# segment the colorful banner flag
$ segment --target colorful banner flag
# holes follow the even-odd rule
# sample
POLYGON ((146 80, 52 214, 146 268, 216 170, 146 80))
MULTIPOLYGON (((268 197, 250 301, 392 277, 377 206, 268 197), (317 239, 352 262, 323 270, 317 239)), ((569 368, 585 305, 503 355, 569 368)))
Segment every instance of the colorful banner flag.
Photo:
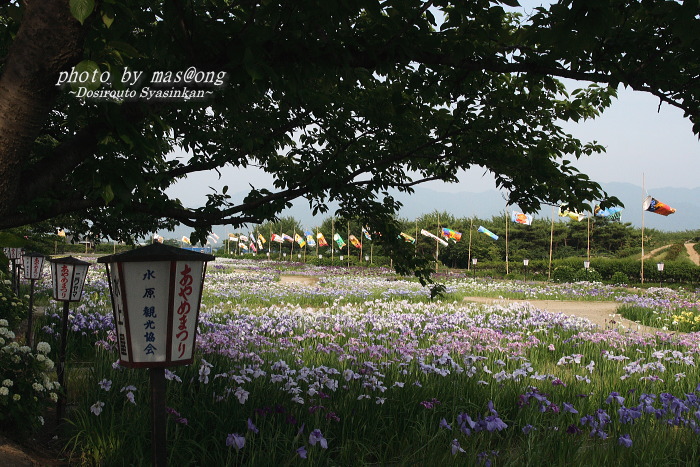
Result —
POLYGON ((264 247, 264 246, 263 242, 259 239, 257 241, 258 249, 262 250, 264 247))
POLYGON ((261 243, 264 244, 266 243, 266 239, 265 238, 262 234, 258 234, 258 243, 261 244, 261 243))
POLYGON ((66 234, 64 230, 62 229, 60 229, 57 234, 60 237, 66 237, 66 234))
POLYGON ((586 218, 586 214, 581 214, 577 212, 568 210, 568 209, 560 207, 559 210, 559 217, 568 217, 579 222, 585 218, 586 218))
POLYGON ((487 229, 482 226, 479 226, 478 231, 478 232, 483 233, 495 240, 497 240, 499 239, 498 235, 494 234, 494 233, 487 229))
POLYGON ((229 240, 233 242, 238 242, 239 240, 237 236, 231 233, 229 233, 228 236, 229 236, 229 240))
POLYGON ((254 250, 252 251, 256 253, 257 253, 257 249, 254 242, 251 240, 250 246, 250 249, 254 250))
POLYGON ((676 209, 672 208, 664 203, 661 202, 651 196, 647 196, 643 203, 643 209, 647 211, 653 212, 665 216, 667 216, 676 212, 676 209))
POLYGON ((295 241, 299 244, 300 248, 303 248, 306 244, 306 242, 304 238, 300 235, 295 233, 295 238, 294 236, 295 241))
POLYGON ((423 235, 432 238, 444 246, 448 246, 448 243, 444 240, 435 235, 430 232, 425 230, 426 229, 423 229, 419 232, 423 235))
POLYGON ((452 239, 455 241, 460 241, 462 236, 462 233, 448 228, 442 228, 442 235, 446 238, 452 239))
POLYGON ((316 245, 313 234, 311 231, 305 231, 304 234, 306 237, 306 243, 310 246, 312 247, 316 245))
POLYGON ((190 239, 187 237, 183 236, 181 240, 184 243, 191 245, 190 239))
POLYGON ((342 238, 338 233, 335 233, 333 237, 334 241, 337 243, 338 247, 342 249, 342 248, 346 246, 346 244, 342 238))
POLYGON ((512 222, 521 224, 526 225, 531 225, 532 223, 532 216, 530 215, 519 212, 513 211, 511 217, 512 222))
POLYGON ((359 249, 363 248, 361 243, 354 235, 350 235, 349 238, 350 241, 352 245, 359 249))
POLYGON ((600 206, 595 206, 594 211, 594 215, 600 217, 606 218, 612 220, 618 221, 621 219, 621 215, 622 207, 613 207, 605 209, 601 209, 600 206))
POLYGON ((241 249, 248 250, 248 246, 245 243, 241 242, 240 241, 239 245, 241 249))
POLYGON ((415 238, 411 237, 410 235, 406 234, 403 232, 401 232, 400 235, 406 242, 415 243, 415 238))
POLYGON ((372 240, 371 236, 368 231, 365 227, 362 227, 362 233, 366 239, 370 241, 372 240))
POLYGON ((292 243, 294 242, 294 239, 290 236, 286 234, 283 233, 282 236, 283 239, 292 243))
POLYGON ((239 236, 239 240, 242 242, 248 242, 248 237, 242 234, 239 236))
POLYGON ((271 237, 271 241, 279 243, 283 243, 284 241, 284 239, 280 236, 274 233, 273 233, 271 237))
POLYGON ((323 234, 319 231, 316 236, 320 247, 325 247, 329 246, 323 234))
POLYGON ((215 243, 218 242, 218 241, 220 238, 216 233, 212 232, 211 231, 210 236, 211 236, 215 238, 215 243))

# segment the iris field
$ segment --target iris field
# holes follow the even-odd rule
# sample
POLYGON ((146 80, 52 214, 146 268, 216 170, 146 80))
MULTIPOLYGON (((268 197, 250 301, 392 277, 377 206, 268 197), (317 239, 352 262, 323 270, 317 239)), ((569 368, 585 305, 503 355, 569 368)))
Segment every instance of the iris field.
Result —
MULTIPOLYGON (((637 290, 588 283, 564 284, 492 281, 457 275, 437 278, 447 287, 444 297, 431 301, 429 291, 416 282, 395 277, 389 270, 324 268, 288 263, 218 260, 208 266, 194 365, 167 370, 168 456, 171 465, 696 465, 700 462, 700 371, 697 366, 700 340, 699 292, 657 288, 637 290), (572 300, 604 300, 620 302, 620 313, 660 330, 646 334, 624 329, 600 329, 584 319, 541 311, 528 304, 480 305, 463 300, 468 296, 572 300), (280 273, 315 277, 311 284, 279 281, 280 273)), ((147 370, 122 369, 117 362, 105 270, 93 266, 81 304, 71 309, 68 374, 69 419, 66 449, 77 463, 88 465, 150 465, 149 394, 147 370)), ((38 337, 57 349, 58 305, 48 305, 38 337)))

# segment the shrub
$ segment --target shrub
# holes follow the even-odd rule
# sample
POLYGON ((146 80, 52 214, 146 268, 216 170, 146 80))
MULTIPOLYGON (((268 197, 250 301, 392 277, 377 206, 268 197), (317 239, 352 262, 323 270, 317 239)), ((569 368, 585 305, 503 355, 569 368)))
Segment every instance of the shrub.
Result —
POLYGON ((8 327, 8 321, 0 318, 0 377, 0 426, 9 433, 24 435, 33 431, 43 424, 42 414, 49 404, 57 402, 58 383, 48 375, 53 374, 54 362, 46 356, 50 351, 50 345, 44 342, 38 342, 36 353, 29 346, 21 346, 14 340, 15 335, 8 327))
POLYGON ((600 273, 596 269, 592 268, 587 269, 581 268, 575 272, 574 277, 574 282, 602 282, 602 277, 600 273))
POLYGON ((627 285, 629 281, 629 280, 628 276, 624 273, 620 271, 616 271, 612 276, 610 280, 612 284, 620 286, 627 285))
POLYGON ((574 269, 568 266, 559 266, 554 269, 552 276, 553 281, 562 283, 565 282, 573 282, 575 274, 574 269))
POLYGON ((28 307, 24 305, 23 301, 15 295, 8 284, 0 280, 0 318, 7 320, 7 327, 11 330, 17 329, 22 319, 26 318, 28 307))

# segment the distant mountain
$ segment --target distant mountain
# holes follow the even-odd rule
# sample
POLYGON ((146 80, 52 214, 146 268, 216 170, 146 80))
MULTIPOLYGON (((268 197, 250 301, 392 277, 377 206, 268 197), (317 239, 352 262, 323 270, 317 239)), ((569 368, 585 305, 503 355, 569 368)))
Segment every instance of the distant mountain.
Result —
MULTIPOLYGON (((486 220, 505 211, 505 201, 496 189, 482 192, 441 192, 418 186, 413 195, 393 193, 394 197, 403 204, 398 216, 410 220, 435 211, 446 211, 459 218, 475 216, 486 220)), ((650 212, 644 212, 644 227, 667 231, 679 231, 700 229, 700 187, 691 189, 669 187, 651 190, 648 194, 677 210, 669 216, 663 216, 650 212)), ((642 188, 633 184, 615 182, 600 184, 609 195, 618 197, 625 205, 622 215, 622 220, 640 228, 642 221, 642 188)), ((291 216, 299 220, 303 226, 312 227, 318 225, 338 208, 338 204, 331 204, 329 213, 314 217, 305 201, 301 200, 282 213, 281 217, 291 216)), ((174 232, 158 232, 167 238, 180 238, 190 234, 191 229, 184 227, 177 227, 174 232)), ((533 217, 551 219, 551 208, 544 208, 533 217)), ((226 226, 218 226, 213 230, 222 237, 233 230, 226 226)), ((232 196, 234 200, 241 200, 246 193, 241 192, 232 196)), ((508 210, 519 210, 518 206, 512 206, 508 210)))

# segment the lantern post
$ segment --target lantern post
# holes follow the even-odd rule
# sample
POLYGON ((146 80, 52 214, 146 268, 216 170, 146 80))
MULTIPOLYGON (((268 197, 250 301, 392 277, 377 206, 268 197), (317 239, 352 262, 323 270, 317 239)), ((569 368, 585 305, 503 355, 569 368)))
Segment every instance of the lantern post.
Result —
POLYGON ((473 277, 475 281, 475 279, 476 267, 478 259, 474 257, 473 259, 472 257, 472 261, 473 277))
POLYGON ((26 345, 33 349, 33 307, 34 289, 35 281, 40 279, 42 275, 45 258, 43 254, 30 252, 23 255, 24 277, 30 281, 29 308, 27 322, 26 345))
POLYGON ((16 247, 4 247, 4 252, 7 257, 10 261, 12 266, 12 288, 16 295, 19 295, 19 276, 17 270, 17 260, 20 260, 22 256, 22 248, 16 247))
POLYGON ((525 280, 527 283, 527 268, 529 263, 529 259, 525 258, 527 259, 523 259, 523 263, 525 272, 525 280))
POLYGON ((661 288, 663 279, 664 266, 665 266, 663 262, 659 262, 658 264, 657 262, 657 269, 659 273, 660 280, 659 285, 661 288))
POLYGON ((57 421, 59 425, 64 415, 67 392, 64 386, 68 323, 69 303, 80 301, 87 273, 90 263, 69 256, 63 258, 49 259, 51 266, 53 296, 54 300, 63 302, 63 308, 61 328, 61 339, 59 349, 57 372, 57 381, 63 390, 58 399, 57 406, 57 421))
POLYGON ((135 250, 99 258, 97 262, 106 264, 115 324, 120 365, 130 368, 148 368, 150 381, 152 454, 152 466, 167 466, 166 436, 165 367, 187 365, 193 362, 195 340, 206 265, 214 256, 156 243, 135 250))
POLYGON ((588 260, 584 261, 584 267, 586 275, 586 281, 588 281, 588 274, 590 266, 590 262, 591 261, 588 260))

